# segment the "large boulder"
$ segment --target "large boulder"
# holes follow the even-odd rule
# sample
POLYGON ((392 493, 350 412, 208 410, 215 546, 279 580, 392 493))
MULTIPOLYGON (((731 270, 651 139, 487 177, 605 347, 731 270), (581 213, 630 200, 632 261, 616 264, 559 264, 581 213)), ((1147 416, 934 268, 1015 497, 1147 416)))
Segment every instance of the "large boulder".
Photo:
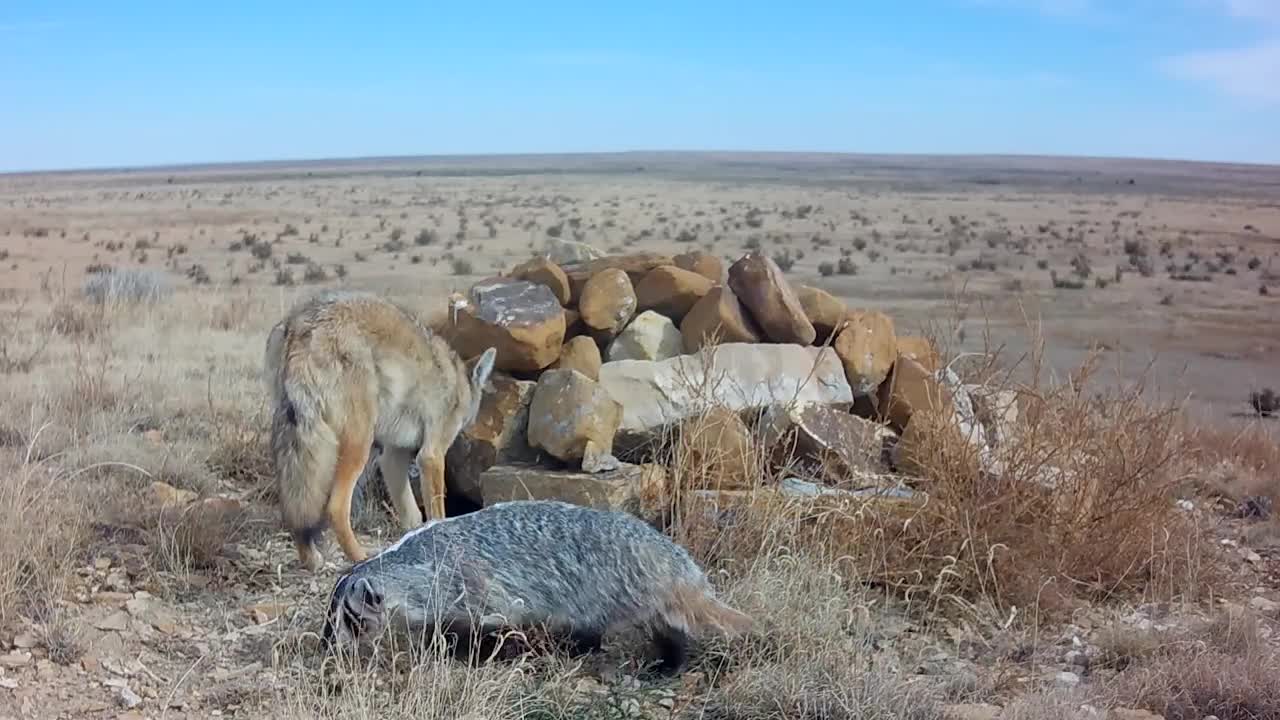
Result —
POLYGON ((888 375, 897 356, 896 335, 893 321, 889 316, 877 311, 850 311, 844 328, 836 335, 833 346, 844 364, 848 381, 857 395, 872 395, 888 375))
POLYGON ((824 478, 843 487, 860 487, 877 484, 884 471, 890 442, 897 436, 886 426, 822 404, 807 402, 774 406, 767 411, 763 419, 764 435, 771 444, 775 459, 786 462, 796 457, 817 464, 824 478))
POLYGON ((550 368, 554 369, 559 368, 576 370, 594 381, 598 381, 600 368, 602 364, 602 357, 598 346, 594 340, 586 336, 580 335, 565 342, 560 357, 550 368))
POLYGON ((651 252, 642 252, 630 254, 611 255, 588 261, 576 263, 560 263, 569 280, 573 297, 580 297, 583 287, 595 275, 605 270, 616 269, 625 272, 633 285, 638 284, 644 276, 657 267, 674 263, 672 256, 651 252))
POLYGON ((640 313, 612 342, 607 349, 607 358, 611 362, 622 360, 664 360, 683 354, 682 336, 670 318, 650 310, 640 313))
POLYGON ((611 336, 622 330, 635 314, 637 305, 636 296, 631 282, 627 274, 619 269, 606 269, 591 277, 584 285, 578 300, 578 309, 583 323, 592 330, 611 336))
POLYGON ((697 273, 710 280, 715 284, 721 284, 724 280, 724 271, 723 264, 718 257, 702 251, 692 251, 677 255, 673 258, 675 266, 684 270, 697 273))
POLYGON ((908 425, 913 414, 918 411, 939 412, 951 410, 951 392, 937 380, 936 375, 914 359, 899 353, 890 374, 877 390, 878 416, 900 432, 908 425))
POLYGON ((703 414, 688 418, 679 424, 678 443, 671 460, 679 466, 682 489, 745 489, 758 485, 762 476, 754 443, 750 430, 738 414, 723 407, 711 407, 703 414))
POLYGON ((896 339, 897 353, 914 360, 919 363, 930 372, 936 372, 942 368, 941 356, 931 342, 927 338, 920 336, 907 336, 899 335, 896 339))
POLYGON ((694 305, 699 300, 710 291, 715 283, 700 274, 673 266, 661 266, 649 272, 635 287, 639 311, 653 310, 679 323, 694 305))
POLYGON ((477 357, 490 347, 497 348, 495 370, 533 372, 547 367, 559 357, 565 334, 565 316, 558 300, 546 285, 521 280, 497 279, 473 286, 467 297, 455 295, 451 301, 452 324, 446 331, 455 349, 464 357, 477 357))
POLYGON ((719 343, 758 343, 761 339, 760 330, 753 319, 747 314, 737 298, 730 289, 724 286, 716 286, 694 305, 681 321, 680 328, 684 347, 687 352, 698 352, 704 345, 719 343))
POLYGON ((801 285, 795 288, 796 295, 805 314, 815 329, 816 333, 815 342, 823 344, 841 327, 848 313, 848 309, 844 302, 823 290, 809 286, 801 285))
POLYGON ((798 299, 777 264, 767 255, 757 252, 745 254, 728 269, 728 286, 746 308, 769 340, 778 343, 812 344, 816 337, 816 330, 806 315, 798 299))
POLYGON ((538 257, 521 264, 508 273, 511 278, 537 283, 547 286, 556 297, 561 305, 568 305, 571 299, 570 293, 571 289, 568 279, 564 272, 558 265, 543 257, 538 257))
POLYGON ((764 408, 774 404, 795 401, 848 406, 854 400, 841 363, 832 349, 788 344, 729 343, 716 346, 698 354, 682 356, 659 362, 630 360, 605 363, 601 370, 600 384, 623 408, 620 431, 646 433, 707 412, 711 407, 721 406, 733 412, 764 408))
POLYGON ((539 378, 530 403, 528 427, 528 439, 530 447, 543 450, 561 461, 582 463, 609 456, 612 452, 614 436, 618 429, 622 414, 622 407, 603 386, 577 371, 570 369, 546 370, 539 378))
POLYGON ((557 500, 596 509, 625 511, 651 521, 655 518, 659 504, 666 495, 667 475, 660 465, 643 465, 621 464, 614 469, 596 473, 572 470, 556 470, 529 464, 496 465, 483 474, 480 481, 485 506, 512 500, 557 500))
POLYGON ((508 376, 495 374, 490 381, 493 389, 483 395, 475 421, 460 432, 446 453, 446 485, 450 493, 457 493, 477 503, 482 501, 480 474, 496 464, 533 460, 537 456, 527 443, 528 408, 535 388, 535 382, 517 380, 508 376))

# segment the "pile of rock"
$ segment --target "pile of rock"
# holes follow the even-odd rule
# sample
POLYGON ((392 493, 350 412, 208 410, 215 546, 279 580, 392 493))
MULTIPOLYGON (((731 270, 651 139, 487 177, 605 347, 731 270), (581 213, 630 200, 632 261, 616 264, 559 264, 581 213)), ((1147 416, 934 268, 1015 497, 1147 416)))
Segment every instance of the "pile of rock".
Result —
POLYGON ((988 450, 1017 410, 1009 400, 971 392, 940 366, 939 354, 925 338, 898 335, 891 317, 877 311, 853 309, 820 288, 791 285, 769 256, 749 252, 726 269, 717 257, 698 251, 674 256, 650 253, 605 256, 575 248, 570 262, 540 256, 451 297, 446 334, 463 357, 474 357, 489 347, 497 347, 494 378, 474 424, 462 432, 446 457, 448 490, 481 505, 516 498, 557 498, 595 506, 628 507, 663 495, 667 476, 660 449, 683 435, 685 451, 702 454, 720 489, 751 489, 769 475, 760 464, 790 463, 787 472, 850 491, 901 483, 893 471, 913 471, 913 447, 924 428, 936 433, 938 424, 914 420, 927 414, 988 450), (690 442, 694 422, 701 440, 690 442))

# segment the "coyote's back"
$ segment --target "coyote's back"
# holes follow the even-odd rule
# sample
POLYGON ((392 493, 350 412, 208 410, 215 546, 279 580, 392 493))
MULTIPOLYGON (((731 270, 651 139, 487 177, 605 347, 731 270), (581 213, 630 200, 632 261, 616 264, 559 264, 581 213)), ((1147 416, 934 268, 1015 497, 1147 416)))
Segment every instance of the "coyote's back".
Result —
POLYGON ((473 361, 466 361, 412 313, 390 301, 367 292, 327 291, 297 304, 269 333, 264 354, 265 379, 272 399, 271 443, 283 523, 293 536, 301 562, 313 570, 322 562, 315 545, 327 522, 333 525, 340 545, 348 558, 355 562, 367 557, 350 527, 351 495, 375 443, 381 446, 380 469, 396 511, 406 530, 423 522, 408 480, 408 468, 415 455, 422 470, 423 499, 431 517, 444 517, 444 454, 459 431, 473 421, 496 354, 492 348, 473 361))

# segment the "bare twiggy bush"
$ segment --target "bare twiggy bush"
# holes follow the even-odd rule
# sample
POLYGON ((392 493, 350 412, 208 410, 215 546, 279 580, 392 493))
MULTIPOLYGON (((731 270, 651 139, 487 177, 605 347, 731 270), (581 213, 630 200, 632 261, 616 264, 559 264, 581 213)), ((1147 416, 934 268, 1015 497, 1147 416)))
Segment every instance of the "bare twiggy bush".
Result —
POLYGON ((83 293, 90 302, 101 304, 121 304, 154 303, 168 298, 172 293, 172 285, 167 275, 155 270, 126 268, 91 274, 84 280, 83 293))

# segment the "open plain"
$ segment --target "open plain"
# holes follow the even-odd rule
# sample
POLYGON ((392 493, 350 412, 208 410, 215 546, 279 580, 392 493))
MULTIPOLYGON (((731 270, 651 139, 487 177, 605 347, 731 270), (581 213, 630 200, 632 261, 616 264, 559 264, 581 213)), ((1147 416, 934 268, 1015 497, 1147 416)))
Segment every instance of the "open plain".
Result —
MULTIPOLYGON (((1280 528, 1270 508, 1280 497, 1279 429, 1250 408, 1249 393, 1280 386, 1280 168, 1137 160, 680 153, 372 159, 0 175, 0 718, 394 717, 1037 718, 1077 717, 1280 718, 1280 528), (791 284, 822 288, 852 307, 884 311, 902 334, 930 335, 948 360, 996 356, 1017 382, 1051 384, 1081 423, 1068 431, 1097 434, 1098 503, 1118 514, 1058 527, 1010 487, 937 491, 947 502, 900 527, 885 519, 871 531, 826 525, 794 507, 759 520, 749 540, 707 541, 706 528, 684 528, 732 603, 771 622, 748 646, 708 652, 680 679, 650 679, 620 650, 586 661, 539 657, 470 668, 438 659, 407 669, 345 668, 342 682, 323 678, 311 640, 342 558, 330 542, 327 567, 315 577, 299 568, 272 504, 262 352, 270 326, 298 299, 322 287, 354 287, 388 294, 429 315, 444 314, 448 295, 511 269, 556 241, 584 242, 605 254, 705 251, 730 264, 750 249, 769 254, 791 284), (95 302, 93 277, 132 268, 147 286, 130 299, 95 302), (1097 408, 1060 389, 1091 362, 1097 408), (157 493, 189 493, 186 513, 171 517, 157 493), (848 544, 876 551, 847 565, 848 544)), ((395 523, 373 516, 356 527, 370 548, 394 541, 395 523)))

